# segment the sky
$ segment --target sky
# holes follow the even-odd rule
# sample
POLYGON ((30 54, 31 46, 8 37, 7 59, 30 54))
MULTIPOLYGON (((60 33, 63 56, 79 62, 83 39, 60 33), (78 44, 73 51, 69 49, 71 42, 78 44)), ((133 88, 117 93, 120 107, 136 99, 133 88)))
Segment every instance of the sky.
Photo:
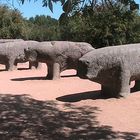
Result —
MULTIPOLYGON (((63 12, 62 7, 60 3, 57 3, 53 5, 53 13, 50 11, 48 7, 46 8, 47 7, 42 7, 42 1, 44 0, 30 0, 30 3, 29 0, 25 0, 25 3, 23 5, 18 3, 17 1, 19 0, 0 0, 1 3, 9 1, 9 2, 11 5, 10 1, 13 1, 13 4, 15 8, 16 8, 22 13, 23 17, 27 18, 27 19, 31 17, 35 17, 37 15, 46 15, 46 16, 48 15, 52 17, 52 18, 59 19, 60 16, 63 12)), ((139 5, 140 8, 140 0, 135 0, 139 5)))
MULTIPOLYGON (((37 15, 46 15, 46 16, 48 15, 52 17, 52 18, 59 19, 60 16, 63 12, 61 4, 58 2, 55 4, 54 2, 53 7, 53 14, 48 7, 46 8, 47 7, 42 7, 42 1, 44 0, 31 0, 29 3, 29 0, 25 0, 25 3, 23 5, 17 2, 19 0, 13 0, 13 2, 12 4, 11 2, 12 0, 9 0, 9 1, 8 5, 12 7, 14 6, 16 8, 22 13, 23 17, 27 18, 27 19, 31 17, 35 17, 37 15)), ((7 1, 5 0, 0 0, 1 3, 7 3, 7 1)))

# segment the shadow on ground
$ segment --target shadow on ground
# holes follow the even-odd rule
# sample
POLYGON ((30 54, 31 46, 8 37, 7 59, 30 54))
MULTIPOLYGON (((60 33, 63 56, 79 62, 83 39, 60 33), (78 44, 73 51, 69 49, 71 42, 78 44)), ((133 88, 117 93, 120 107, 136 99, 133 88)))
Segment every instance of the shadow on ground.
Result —
POLYGON ((100 93, 102 91, 98 90, 96 91, 91 91, 78 93, 66 95, 59 97, 56 98, 56 100, 66 102, 77 102, 82 100, 93 99, 93 100, 100 99, 106 99, 106 97, 101 96, 100 93))
POLYGON ((30 68, 18 68, 18 70, 30 70, 30 68))
POLYGON ((77 75, 61 75, 61 78, 65 78, 72 77, 77 77, 77 75))
POLYGON ((135 140, 138 134, 137 133, 119 132, 114 132, 111 126, 100 126, 98 121, 96 119, 97 113, 101 111, 96 107, 84 106, 78 107, 73 104, 68 103, 62 104, 57 101, 39 101, 31 98, 25 95, 10 95, 1 94, 0 97, 0 140, 22 140, 26 139, 35 140, 112 140, 116 139, 135 140))
MULTIPOLYGON (((44 77, 30 77, 20 78, 16 78, 10 79, 13 81, 21 81, 34 80, 49 80, 51 79, 46 79, 45 75, 44 77)), ((75 75, 62 75, 61 78, 75 77, 77 76, 75 75)))
POLYGON ((6 69, 0 69, 0 72, 6 71, 6 69))
MULTIPOLYGON (((21 81, 34 80, 46 80, 46 77, 27 77, 23 78, 18 78, 10 79, 13 81, 21 81)), ((48 79, 47 78, 47 80, 48 80, 48 79)))
MULTIPOLYGON (((64 102, 77 102, 82 100, 93 99, 91 100, 102 99, 114 98, 116 97, 104 96, 100 94, 101 92, 101 90, 97 90, 95 91, 90 91, 77 93, 66 95, 59 97, 56 98, 56 100, 64 102)), ((131 91, 131 94, 137 92, 135 91, 131 91)))
MULTIPOLYGON (((19 68, 16 70, 29 70, 29 68, 19 68)), ((7 71, 6 69, 0 69, 0 72, 7 71)))

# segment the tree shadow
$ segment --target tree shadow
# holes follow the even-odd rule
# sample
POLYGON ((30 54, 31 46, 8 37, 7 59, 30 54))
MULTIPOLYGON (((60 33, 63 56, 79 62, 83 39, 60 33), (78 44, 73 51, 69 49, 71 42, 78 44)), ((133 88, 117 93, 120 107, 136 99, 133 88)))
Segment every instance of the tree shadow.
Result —
POLYGON ((34 139, 41 140, 80 140, 78 139, 85 140, 114 140, 122 139, 129 140, 134 140, 140 135, 137 133, 122 132, 118 132, 113 131, 111 126, 106 126, 100 125, 96 118, 97 113, 101 111, 98 107, 82 106, 78 107, 74 105, 69 103, 61 104, 57 101, 42 101, 36 100, 25 95, 11 95, 1 94, 0 97, 0 136, 1 140, 6 140, 10 139, 14 140, 25 139, 36 140, 34 139))

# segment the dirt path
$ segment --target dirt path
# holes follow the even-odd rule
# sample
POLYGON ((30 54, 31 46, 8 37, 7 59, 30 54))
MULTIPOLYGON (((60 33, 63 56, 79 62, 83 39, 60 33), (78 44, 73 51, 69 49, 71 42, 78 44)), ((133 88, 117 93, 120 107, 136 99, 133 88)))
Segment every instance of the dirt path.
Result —
POLYGON ((62 79, 53 81, 49 80, 43 80, 47 73, 45 64, 40 70, 27 70, 27 63, 25 64, 20 64, 19 66, 20 70, 11 72, 3 71, 4 66, 0 65, 1 70, 0 75, 0 94, 0 102, 2 105, 0 109, 1 111, 1 116, 0 121, 2 124, 6 121, 10 123, 7 126, 1 124, 0 131, 0 135, 3 139, 6 138, 13 138, 24 139, 28 138, 45 140, 43 139, 50 139, 59 140, 61 135, 61 140, 66 139, 78 140, 76 139, 84 140, 92 140, 96 139, 103 140, 110 140, 115 139, 119 140, 123 139, 130 140, 140 140, 140 92, 134 93, 124 99, 117 99, 113 98, 109 99, 103 99, 98 96, 100 88, 100 85, 92 82, 88 80, 83 80, 75 76, 75 71, 73 70, 66 71, 62 73, 62 79), (15 104, 23 111, 25 107, 27 111, 32 113, 23 113, 26 119, 19 112, 15 106, 15 104), (26 124, 26 128, 18 125, 13 127, 13 123, 26 124), (11 131, 9 126, 12 126, 15 131, 11 131), (7 114, 3 115, 6 111, 12 115, 7 114), (9 121, 9 117, 15 118, 9 121), (32 123, 38 127, 36 127, 31 125, 32 123), (7 118, 4 121, 3 116, 7 118), (36 119, 30 119, 34 116, 36 119), (45 123, 41 120, 45 119, 45 123), (31 97, 26 97, 27 94, 31 97), (26 123, 21 122, 26 120, 26 123), (37 129, 41 127, 43 129, 37 129), (35 121, 31 123, 32 120, 35 121), (5 108, 2 106, 6 106, 5 108), (47 114, 51 114, 50 116, 47 114), (5 131, 5 127, 7 128, 5 131), (37 119, 41 118, 40 120, 37 119))

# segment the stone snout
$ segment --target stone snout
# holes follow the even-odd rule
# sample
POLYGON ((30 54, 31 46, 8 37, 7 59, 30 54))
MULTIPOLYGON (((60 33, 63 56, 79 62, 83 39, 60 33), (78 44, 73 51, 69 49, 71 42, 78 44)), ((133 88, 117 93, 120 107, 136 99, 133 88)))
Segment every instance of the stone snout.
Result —
POLYGON ((93 78, 97 76, 95 73, 95 75, 91 75, 89 72, 89 64, 91 63, 86 60, 83 60, 79 59, 78 64, 78 69, 77 74, 80 78, 85 79, 89 79, 93 78))
POLYGON ((81 58, 80 60, 79 58, 78 65, 78 72, 77 72, 79 77, 83 79, 86 79, 98 81, 99 77, 102 72, 103 68, 101 64, 97 64, 96 62, 87 60, 86 58, 81 58))
POLYGON ((27 60, 31 62, 35 62, 37 59, 37 52, 34 50, 32 50, 28 48, 24 49, 24 51, 25 55, 27 59, 27 60))

